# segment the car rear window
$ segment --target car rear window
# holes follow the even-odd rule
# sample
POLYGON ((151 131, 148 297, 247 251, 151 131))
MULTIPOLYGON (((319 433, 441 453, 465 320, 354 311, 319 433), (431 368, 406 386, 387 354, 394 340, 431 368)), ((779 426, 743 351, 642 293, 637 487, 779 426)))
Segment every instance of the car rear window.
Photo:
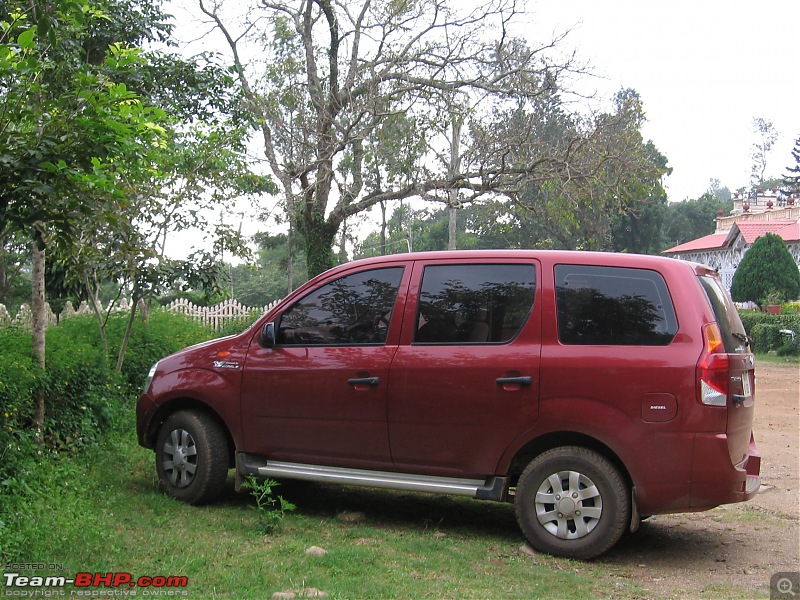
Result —
POLYGON ((557 265, 555 269, 559 340, 564 344, 581 345, 638 345, 653 346, 669 344, 677 332, 677 321, 673 305, 665 282, 659 273, 644 269, 575 265, 557 265))
POLYGON ((516 336, 526 321, 534 303, 536 280, 536 268, 529 264, 502 264, 450 265, 427 266, 424 271, 419 302, 414 344, 480 344, 508 342, 516 336))
POLYGON ((730 296, 718 280, 710 276, 699 276, 698 278, 708 298, 723 337, 723 343, 727 352, 732 353, 748 353, 750 349, 746 332, 737 310, 730 296))

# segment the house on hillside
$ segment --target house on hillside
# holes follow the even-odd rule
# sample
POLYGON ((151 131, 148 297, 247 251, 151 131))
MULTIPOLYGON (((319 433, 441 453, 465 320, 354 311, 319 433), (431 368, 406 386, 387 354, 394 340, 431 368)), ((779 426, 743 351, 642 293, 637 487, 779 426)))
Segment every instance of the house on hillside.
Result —
POLYGON ((800 198, 796 190, 787 195, 775 190, 764 192, 760 189, 755 192, 734 195, 734 207, 730 215, 719 214, 716 220, 716 230, 713 234, 684 243, 664 251, 666 255, 682 259, 706 264, 718 270, 725 285, 730 290, 734 274, 745 253, 749 250, 756 239, 767 233, 772 233, 782 237, 800 270, 800 198))

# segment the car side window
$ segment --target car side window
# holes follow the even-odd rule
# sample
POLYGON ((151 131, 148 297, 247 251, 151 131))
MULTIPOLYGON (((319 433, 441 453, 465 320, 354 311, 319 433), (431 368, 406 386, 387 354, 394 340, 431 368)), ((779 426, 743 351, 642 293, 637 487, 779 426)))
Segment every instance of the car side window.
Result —
POLYGON ((403 272, 403 267, 393 267, 359 272, 328 283, 306 295, 282 313, 277 329, 277 344, 282 345, 365 345, 384 344, 403 272))
POLYGON ((423 274, 414 339, 414 344, 484 344, 509 342, 518 334, 531 312, 534 301, 536 282, 536 268, 529 264, 483 264, 479 265, 443 265, 427 266, 423 274))
POLYGON ((555 269, 559 341, 564 344, 581 345, 645 345, 649 346, 668 345, 677 333, 677 321, 673 305, 665 282, 659 273, 645 269, 571 265, 557 265, 555 269))

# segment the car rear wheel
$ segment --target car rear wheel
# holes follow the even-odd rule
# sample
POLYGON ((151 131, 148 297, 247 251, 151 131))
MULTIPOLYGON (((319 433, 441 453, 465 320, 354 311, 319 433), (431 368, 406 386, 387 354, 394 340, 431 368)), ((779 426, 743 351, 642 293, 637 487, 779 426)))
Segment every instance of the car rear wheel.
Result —
POLYGON ((611 462, 597 452, 581 447, 560 447, 545 452, 531 461, 520 477, 515 493, 515 507, 518 522, 527 539, 535 549, 554 555, 582 559, 594 558, 610 549, 623 535, 630 521, 630 495, 624 479, 611 462))
POLYGON ((156 444, 156 466, 159 478, 166 491, 172 496, 193 504, 203 504, 211 502, 217 498, 226 481, 229 463, 229 449, 225 434, 218 422, 205 413, 197 411, 178 411, 166 419, 159 431, 156 444))

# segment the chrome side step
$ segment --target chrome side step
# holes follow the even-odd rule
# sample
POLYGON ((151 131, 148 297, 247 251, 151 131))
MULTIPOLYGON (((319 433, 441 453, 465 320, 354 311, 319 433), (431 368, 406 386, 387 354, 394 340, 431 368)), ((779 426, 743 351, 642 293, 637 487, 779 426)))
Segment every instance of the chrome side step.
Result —
POLYGON ((367 470, 305 464, 268 460, 250 454, 236 453, 237 477, 252 475, 262 478, 273 477, 358 486, 420 492, 449 494, 491 500, 504 500, 507 491, 506 478, 491 476, 484 480, 479 479, 453 478, 404 473, 367 470))

